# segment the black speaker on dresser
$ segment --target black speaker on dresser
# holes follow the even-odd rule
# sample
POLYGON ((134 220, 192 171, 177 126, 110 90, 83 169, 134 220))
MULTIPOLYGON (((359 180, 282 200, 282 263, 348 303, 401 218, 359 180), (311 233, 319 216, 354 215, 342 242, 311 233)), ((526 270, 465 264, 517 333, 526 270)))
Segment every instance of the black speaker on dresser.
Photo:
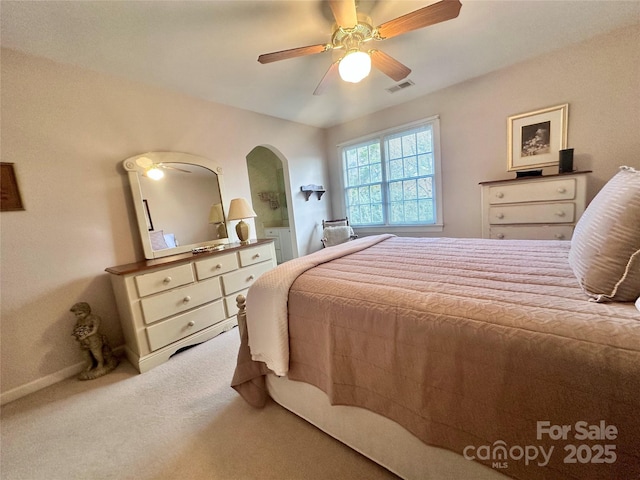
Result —
POLYGON ((565 173, 569 173, 573 171, 573 156, 574 148, 564 149, 559 151, 559 174, 565 173))

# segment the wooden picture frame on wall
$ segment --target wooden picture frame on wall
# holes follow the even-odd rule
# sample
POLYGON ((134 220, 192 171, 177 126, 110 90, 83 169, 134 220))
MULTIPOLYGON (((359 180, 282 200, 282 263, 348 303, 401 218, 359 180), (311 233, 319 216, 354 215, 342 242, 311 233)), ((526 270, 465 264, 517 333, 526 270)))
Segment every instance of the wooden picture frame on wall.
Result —
POLYGON ((559 164, 559 151, 566 149, 567 143, 568 103, 508 117, 508 171, 514 171, 553 166, 559 164))
POLYGON ((15 211, 24 210, 24 208, 18 186, 13 163, 0 162, 0 211, 15 211))

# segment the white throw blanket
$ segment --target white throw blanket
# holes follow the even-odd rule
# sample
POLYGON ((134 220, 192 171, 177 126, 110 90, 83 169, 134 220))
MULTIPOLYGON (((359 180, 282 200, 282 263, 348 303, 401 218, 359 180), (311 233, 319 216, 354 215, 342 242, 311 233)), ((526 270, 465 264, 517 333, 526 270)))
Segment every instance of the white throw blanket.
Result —
POLYGON ((288 320, 287 306, 289 289, 299 275, 319 264, 359 251, 393 236, 389 233, 370 237, 365 237, 346 243, 324 249, 303 257, 286 262, 260 276, 248 291, 246 303, 248 341, 253 361, 263 361, 276 375, 283 376, 288 372, 289 366, 288 320))

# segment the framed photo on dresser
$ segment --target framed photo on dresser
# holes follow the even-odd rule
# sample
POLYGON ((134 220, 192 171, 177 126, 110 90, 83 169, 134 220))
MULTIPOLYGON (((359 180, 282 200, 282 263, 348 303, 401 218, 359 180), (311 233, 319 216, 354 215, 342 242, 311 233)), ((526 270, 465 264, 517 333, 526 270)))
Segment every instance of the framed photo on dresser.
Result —
POLYGON ((508 171, 516 171, 557 165, 559 161, 559 151, 566 148, 567 140, 568 104, 564 104, 529 112, 510 116, 507 123, 508 133, 508 171))

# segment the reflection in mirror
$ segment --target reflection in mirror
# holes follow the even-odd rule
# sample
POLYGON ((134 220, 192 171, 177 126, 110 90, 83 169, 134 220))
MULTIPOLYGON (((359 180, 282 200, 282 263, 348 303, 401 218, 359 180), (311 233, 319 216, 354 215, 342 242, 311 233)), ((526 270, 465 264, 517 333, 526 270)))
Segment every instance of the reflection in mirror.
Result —
POLYGON ((123 164, 128 174, 142 242, 146 259, 152 259, 190 251, 196 248, 228 243, 223 206, 222 187, 222 169, 210 160, 193 155, 174 152, 150 152, 126 159, 123 164))

